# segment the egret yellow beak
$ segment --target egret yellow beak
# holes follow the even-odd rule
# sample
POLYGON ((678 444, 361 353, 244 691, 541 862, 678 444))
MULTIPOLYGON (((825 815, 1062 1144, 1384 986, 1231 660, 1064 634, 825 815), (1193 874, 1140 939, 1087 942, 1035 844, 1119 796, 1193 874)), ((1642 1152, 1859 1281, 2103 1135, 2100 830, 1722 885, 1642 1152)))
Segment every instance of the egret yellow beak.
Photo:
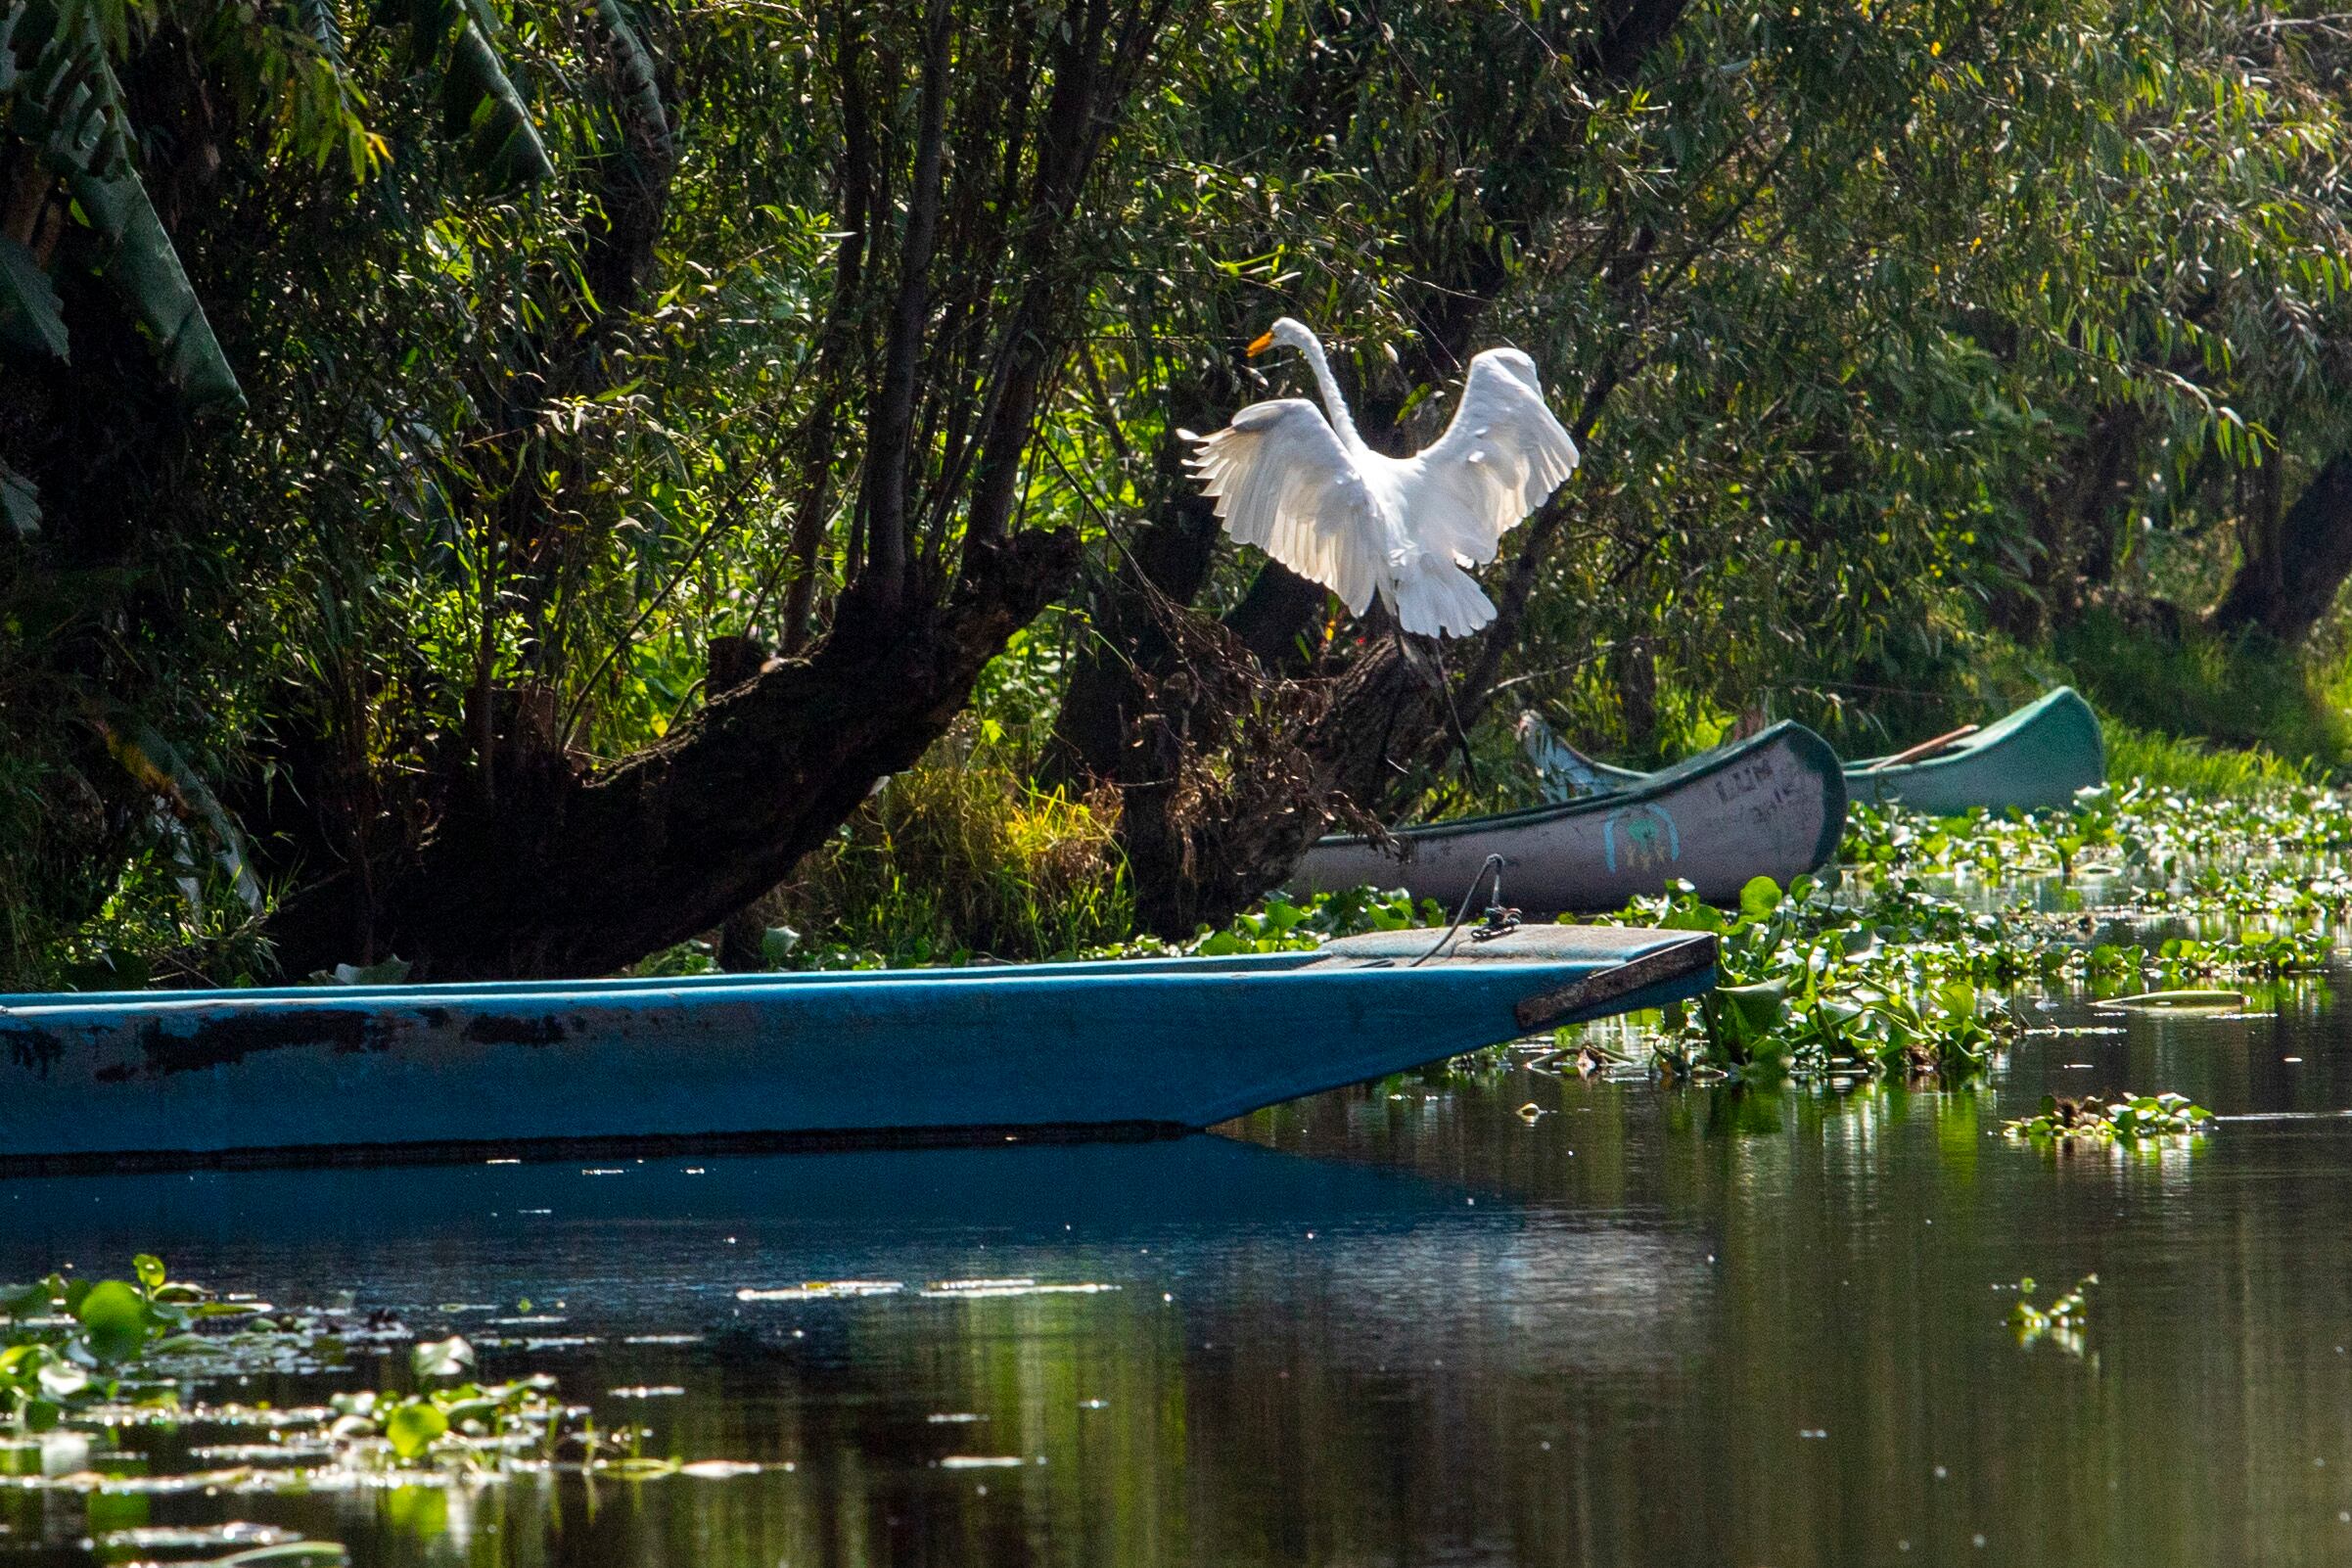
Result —
POLYGON ((1245 351, 1248 356, 1253 358, 1274 346, 1275 340, 1273 335, 1270 331, 1262 335, 1248 345, 1245 351))

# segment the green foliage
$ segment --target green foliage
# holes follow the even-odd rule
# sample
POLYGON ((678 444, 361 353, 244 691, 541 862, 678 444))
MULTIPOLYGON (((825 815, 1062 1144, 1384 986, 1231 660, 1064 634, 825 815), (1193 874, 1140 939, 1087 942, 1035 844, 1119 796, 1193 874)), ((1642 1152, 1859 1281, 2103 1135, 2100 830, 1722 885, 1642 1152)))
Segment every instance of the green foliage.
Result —
MULTIPOLYGON (((2162 643, 2097 608, 2240 528, 2254 476, 2302 475, 2345 442, 2342 39, 2204 0, 1797 10, 1722 0, 1687 7, 1656 54, 1614 64, 1594 17, 1488 0, 1413 8, 1188 7, 1174 44, 1138 46, 1140 82, 1081 203, 1048 221, 1023 196, 1048 161, 1019 135, 1068 36, 1054 8, 959 8, 941 294, 900 300, 922 8, 401 0, 348 31, 338 7, 0 0, 1 205, 41 230, 0 235, 0 357, 38 396, 0 414, 0 985, 194 971, 232 982, 268 968, 206 810, 182 815, 108 752, 86 716, 101 696, 168 737, 252 840, 264 899, 296 878, 397 865, 468 791, 497 788, 499 714, 553 709, 529 767, 591 768, 658 745, 697 706, 712 639, 741 633, 806 652, 862 561, 872 382, 902 302, 925 327, 911 457, 915 556, 949 580, 1004 364, 1044 323, 1087 325, 1075 353, 1041 368, 1035 433, 995 468, 1025 522, 1077 529, 1097 581, 1125 569, 1135 523, 1178 486, 1170 435, 1272 390, 1230 352, 1279 308, 1327 328, 1358 400, 1416 440, 1434 432, 1455 363, 1423 328, 1472 310, 1464 341, 1525 346, 1589 450, 1548 545, 1525 561, 1533 607, 1496 673, 1580 737, 1651 758, 1703 746, 1755 711, 1803 715, 1857 741, 1983 697, 1978 665, 2053 656, 2129 722, 2314 761, 2228 760, 2119 728, 2118 775, 2211 791, 2293 785, 2352 757, 2339 669, 2187 633, 2162 643), (49 432, 103 414, 122 479, 65 463, 49 432), (202 138, 158 115, 160 102, 208 104, 202 138), (180 414, 243 401, 251 417, 188 428, 180 414)), ((1086 617, 1069 610, 1018 634, 974 697, 981 777, 907 773, 804 871, 802 961, 1043 955, 1122 944, 1131 905, 1107 803, 1030 788, 1086 617)), ((1780 1007, 1827 1032, 1959 1030, 1932 991, 1876 998, 1857 1025, 1793 980, 1780 1007)), ((1491 716, 1445 809, 1496 805, 1532 782, 1491 716)), ((1770 1054, 1757 1001, 1714 1005, 1714 1051, 1770 1054)), ((1230 606, 1257 561, 1224 551, 1205 600, 1230 606)))
MULTIPOLYGON (((20 1434, 74 1427, 102 1442, 125 1424, 194 1421, 265 1428, 275 1440, 298 1434, 327 1456, 321 1474, 426 1464, 485 1479, 504 1471, 519 1457, 546 1458, 562 1441, 578 1442, 599 1468, 615 1468, 617 1461, 595 1459, 596 1436, 554 1397, 555 1380, 541 1374, 493 1383, 474 1382, 475 1352, 462 1337, 416 1344, 408 1360, 419 1388, 411 1392, 372 1389, 334 1393, 323 1409, 309 1411, 181 1406, 182 1390, 292 1367, 322 1374, 350 1363, 348 1340, 381 1338, 385 1328, 334 1313, 281 1311, 253 1304, 224 1303, 201 1287, 171 1280, 159 1259, 135 1258, 132 1280, 80 1281, 56 1274, 23 1289, 0 1290, 0 1420, 20 1434)), ((310 1482, 310 1468, 294 1464, 272 1474, 273 1483, 300 1490, 310 1482)), ((285 1560, 311 1560, 291 1550, 285 1560)))
POLYGON ((2151 1140, 2184 1138, 2199 1135, 2212 1119, 2212 1113, 2176 1093, 2167 1092, 2151 1097, 2127 1094, 2105 1101, 2045 1095, 2035 1116, 2005 1122, 2003 1131, 2007 1139, 2067 1145, 2078 1142, 2117 1143, 2129 1146, 2151 1140))
POLYGON ((2234 643, 2191 623, 2172 636, 2137 629, 2112 614, 2096 612, 2055 638, 2055 649, 2102 713, 2122 720, 2109 729, 2110 775, 2207 791, 2228 791, 2308 781, 2352 764, 2352 718, 2318 657, 2250 640, 2234 643), (2167 738, 2182 735, 2202 737, 2225 751, 2206 761, 2198 749, 2167 738))
POLYGON ((1405 891, 1363 888, 1315 894, 1300 903, 1279 893, 1270 897, 1256 909, 1237 915, 1222 931, 1204 928, 1183 950, 1205 957, 1313 949, 1330 941, 1370 932, 1445 926, 1450 916, 1434 900, 1424 899, 1417 906, 1405 891))
POLYGON ((2101 728, 2111 777, 2139 781, 2154 789, 2209 796, 2249 796, 2322 783, 2317 765, 2291 761, 2269 750, 2218 746, 2158 730, 2144 730, 2111 717, 2102 717, 2101 728))
POLYGON ((1998 939, 1999 922, 1976 918, 1910 884, 1889 883, 1859 907, 1838 902, 1812 877, 1801 877, 1784 892, 1765 877, 1746 886, 1737 912, 1718 911, 1684 889, 1656 899, 1637 899, 1617 918, 1626 923, 1716 932, 1722 984, 1701 999, 1696 1019, 1669 1029, 1655 1054, 1670 1070, 1754 1079, 1837 1073, 1972 1072, 2017 1024, 1977 982, 2030 970, 2030 955, 1998 939))
POLYGON ((405 1402, 381 1418, 386 1437, 400 1458, 410 1460, 422 1457, 436 1441, 447 1434, 449 1425, 446 1415, 431 1401, 405 1402))
MULTIPOLYGON (((148 332, 167 377, 193 410, 241 406, 244 393, 138 173, 132 147, 134 133, 101 22, 106 8, 90 3, 10 0, 0 15, 0 60, 6 60, 13 79, 0 83, 0 108, 13 109, 14 129, 68 182, 79 211, 102 243, 100 269, 148 332)), ((65 357, 67 326, 41 289, 23 278, 0 300, 11 303, 50 352, 65 357)), ((0 259, 0 271, 28 270, 0 259)))
POLYGON ((144 1255, 134 1260, 135 1281, 71 1279, 55 1273, 29 1286, 0 1289, 0 1419, 21 1431, 46 1431, 80 1409, 116 1399, 123 1381, 150 1356, 188 1348, 198 1327, 215 1318, 245 1318, 250 1308, 219 1302, 199 1287, 169 1280, 161 1261, 144 1255))
POLYGON ((1108 790, 1081 798, 1029 784, 967 735, 951 736, 923 762, 890 779, 827 847, 807 858, 782 902, 796 928, 809 933, 812 950, 792 962, 842 962, 846 953, 869 952, 890 963, 956 961, 977 953, 1004 959, 1039 959, 1122 941, 1133 928, 1133 900, 1114 840, 1119 797, 1108 790))
POLYGON ((2352 911, 2352 806, 2335 794, 2298 787, 2233 799, 2199 799, 2135 783, 2087 792, 2066 810, 1934 819, 1897 807, 1853 807, 1843 851, 1844 884, 1834 898, 1807 877, 1785 893, 1761 880, 1745 889, 1736 911, 1715 909, 1684 893, 1633 902, 1618 920, 1718 933, 1723 985, 1658 1045, 1661 1060, 1676 1070, 1756 1076, 1972 1070, 2025 1026, 1988 987, 2029 979, 2095 986, 2108 1006, 2245 1006, 2239 991, 2184 988, 2211 978, 2280 981, 2321 972, 2333 958, 2339 925, 2352 911), (2095 880, 2104 925, 2084 916, 2081 897, 2037 902, 2016 894, 2039 881, 2070 886, 2095 880))

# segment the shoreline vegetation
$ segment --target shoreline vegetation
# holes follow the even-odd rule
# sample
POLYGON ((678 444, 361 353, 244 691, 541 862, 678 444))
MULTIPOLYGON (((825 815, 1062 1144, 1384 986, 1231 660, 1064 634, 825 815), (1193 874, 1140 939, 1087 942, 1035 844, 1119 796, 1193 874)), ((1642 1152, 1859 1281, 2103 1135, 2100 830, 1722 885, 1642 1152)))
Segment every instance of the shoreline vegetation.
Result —
MULTIPOLYGON (((1733 909, 1716 909, 1683 893, 1637 899, 1608 921, 1717 933, 1724 984, 1700 1004, 1654 1020, 1562 1031, 1562 1056, 1592 1070, 1627 1062, 1621 1040, 1638 1040, 1636 1062, 1671 1077, 1771 1079, 1974 1074, 2011 1040, 2048 1030, 2010 994, 2022 987, 2054 987, 2126 1008, 2193 1006, 2241 1013, 2283 988, 2319 984, 2352 901, 2352 802, 2316 780, 2319 771, 2258 752, 2225 752, 2115 725, 2109 745, 2125 782, 2087 792, 2067 810, 1933 818, 1901 808, 1853 807, 1837 866, 1783 889, 1759 877, 1733 909)), ((857 911, 851 932, 888 931, 892 912, 913 908, 912 941, 895 950, 787 929, 771 945, 781 967, 856 967, 971 960, 934 936, 954 929, 936 902, 907 892, 931 879, 980 888, 1013 907, 1028 894, 1023 867, 1042 863, 1067 880, 1074 841, 1038 829, 1078 821, 1091 843, 1106 841, 1062 799, 1025 796, 1003 778, 992 794, 970 767, 955 772, 954 802, 985 804, 959 838, 931 827, 909 837, 899 806, 878 806, 872 842, 846 841, 828 872, 827 892, 857 911), (964 872, 951 858, 977 845, 1026 847, 996 865, 992 884, 964 872), (846 870, 870 855, 865 881, 846 870)), ((1282 895, 1182 945, 1133 937, 1033 953, 1065 958, 1283 950, 1370 930, 1445 924, 1450 911, 1372 889, 1295 901, 1282 895)), ((706 943, 662 955, 669 973, 715 967, 706 943)), ((1091 909, 1117 909, 1115 874, 1103 867, 1091 909)), ((939 785, 920 773, 908 799, 937 802, 939 785)))
POLYGON ((1592 754, 1649 767, 1779 717, 1869 756, 1980 720, 2063 678, 2118 725, 2116 776, 2221 790, 2339 776, 2352 761, 2351 447, 2350 30, 2205 0, 1794 7, 1731 0, 1349 6, 659 4, 408 6, 366 27, 336 8, 0 1, 0 990, 239 983, 406 963, 421 983, 613 974, 725 927, 715 957, 757 965, 787 945, 1011 958, 1230 931, 1324 829, 1493 811, 1530 798, 1511 724, 1524 708, 1592 754), (1522 352, 1582 466, 1476 565, 1495 622, 1441 648, 1414 642, 1230 538, 1180 459, 1243 408, 1311 390, 1301 367, 1245 351, 1282 316, 1310 327, 1370 450, 1425 447, 1483 351, 1522 352))

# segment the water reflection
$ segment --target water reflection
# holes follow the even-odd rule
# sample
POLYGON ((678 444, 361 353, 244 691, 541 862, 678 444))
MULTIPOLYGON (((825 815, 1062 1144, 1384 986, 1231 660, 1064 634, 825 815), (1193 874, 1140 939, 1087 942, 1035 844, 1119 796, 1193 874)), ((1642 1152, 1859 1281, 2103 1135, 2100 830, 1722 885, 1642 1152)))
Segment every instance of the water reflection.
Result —
MULTIPOLYGON (((1532 1073, 1385 1085, 1264 1112, 1216 1138, 1125 1145, 0 1183, 0 1278, 70 1259, 89 1271, 154 1246, 188 1275, 287 1300, 351 1288, 429 1334, 459 1328, 490 1344, 485 1371, 549 1370, 610 1429, 645 1428, 650 1453, 791 1465, 733 1480, 595 1481, 550 1474, 495 1486, 300 1497, 101 1499, 0 1493, 0 1562, 90 1561, 77 1543, 99 1529, 249 1519, 346 1541, 360 1563, 545 1564, 2329 1562, 2352 1553, 2352 1062, 2323 986, 2282 990, 2271 1018, 2129 1017, 2120 1035, 2035 1036, 1973 1089, 1680 1090, 1532 1073), (1998 1128, 2044 1093, 2177 1089, 2237 1121, 2192 1151, 2052 1154, 2002 1142, 1998 1128), (2096 1270, 2084 1355, 2018 1345, 2004 1320, 2021 1275, 2053 1292, 2096 1270), (899 1282, 898 1293, 741 1301, 739 1290, 846 1279, 899 1282), (925 1284, 980 1278, 1117 1286, 1085 1294, 922 1293, 925 1284)), ((203 1434, 129 1439, 166 1469, 203 1434)), ((2098 1022, 2071 998, 2037 1012, 2056 1028, 2098 1022)), ((304 1398, 297 1379, 244 1397, 304 1398)))

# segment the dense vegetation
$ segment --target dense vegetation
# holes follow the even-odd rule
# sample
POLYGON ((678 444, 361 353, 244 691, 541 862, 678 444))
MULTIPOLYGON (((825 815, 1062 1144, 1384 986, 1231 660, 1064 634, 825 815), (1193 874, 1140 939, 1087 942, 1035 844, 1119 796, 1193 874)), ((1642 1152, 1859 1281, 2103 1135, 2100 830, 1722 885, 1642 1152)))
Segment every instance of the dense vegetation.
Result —
POLYGON ((1909 739, 2067 673, 2137 726, 2352 761, 2336 593, 2352 563, 2342 94, 2352 36, 2330 13, 2191 0, 2022 0, 2007 7, 1615 0, 1587 4, 764 3, 0 0, 0 985, 310 969, 400 956, 436 976, 611 969, 737 919, 737 956, 817 900, 870 923, 856 941, 1043 951, 1222 924, 1265 893, 1324 820, 1501 801, 1517 788, 1508 720, 1531 705, 1580 740, 1636 759, 1679 753, 1761 713, 1909 739), (1263 388, 1237 348, 1281 310, 1322 328, 1375 445, 1425 440, 1469 351, 1504 340, 1529 348, 1589 461, 1487 574, 1497 626, 1435 660, 1226 542, 1180 479, 1176 430, 1212 427, 1263 388))

